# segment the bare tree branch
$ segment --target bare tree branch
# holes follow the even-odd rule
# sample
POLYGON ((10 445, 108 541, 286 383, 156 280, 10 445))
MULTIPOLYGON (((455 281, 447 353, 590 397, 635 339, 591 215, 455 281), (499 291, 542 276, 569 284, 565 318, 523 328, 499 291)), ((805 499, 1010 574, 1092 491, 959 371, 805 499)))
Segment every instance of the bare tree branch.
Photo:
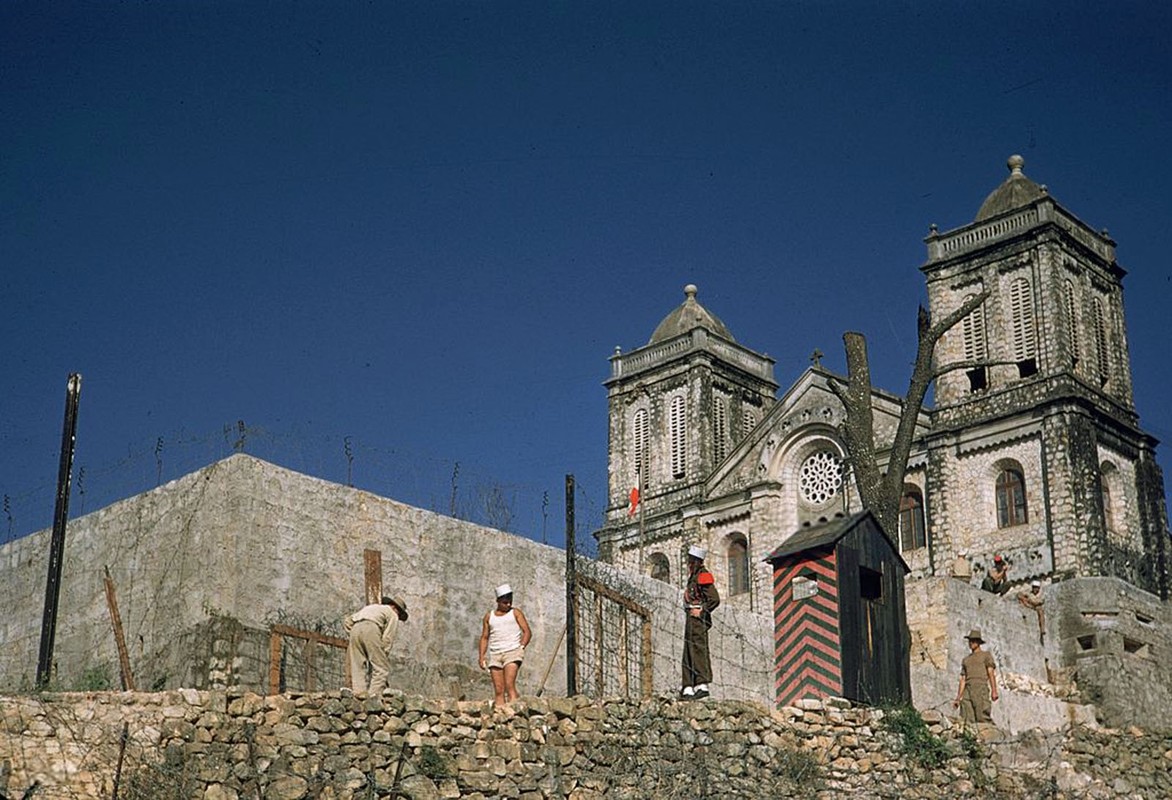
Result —
POLYGON ((941 374, 960 368, 957 364, 937 369, 933 364, 935 347, 941 337, 986 300, 990 293, 986 290, 969 299, 938 322, 933 323, 929 312, 921 306, 917 316, 918 347, 912 373, 888 459, 886 475, 879 470, 875 450, 871 385, 865 338, 861 333, 847 332, 843 336, 848 372, 846 387, 830 387, 844 404, 846 415, 840 430, 847 447, 864 507, 870 509, 889 536, 894 536, 898 529, 898 512, 907 462, 915 437, 915 430, 926 393, 933 380, 941 374))

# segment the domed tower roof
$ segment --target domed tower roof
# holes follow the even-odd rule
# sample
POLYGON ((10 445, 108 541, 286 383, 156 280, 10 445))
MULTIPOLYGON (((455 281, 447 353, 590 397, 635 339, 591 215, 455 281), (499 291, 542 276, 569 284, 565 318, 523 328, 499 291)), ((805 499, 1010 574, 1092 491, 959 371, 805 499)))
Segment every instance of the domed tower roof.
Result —
POLYGON ((667 315, 655 330, 648 344, 654 344, 683 334, 697 327, 703 327, 729 341, 736 341, 731 333, 719 319, 697 302, 696 297, 698 290, 694 284, 688 284, 684 289, 686 300, 667 315))
POLYGON ((1046 195, 1046 190, 1025 176, 1022 170, 1025 160, 1019 155, 1012 155, 1007 162, 1011 175, 989 195, 981 206, 974 221, 979 222, 1026 205, 1046 195))

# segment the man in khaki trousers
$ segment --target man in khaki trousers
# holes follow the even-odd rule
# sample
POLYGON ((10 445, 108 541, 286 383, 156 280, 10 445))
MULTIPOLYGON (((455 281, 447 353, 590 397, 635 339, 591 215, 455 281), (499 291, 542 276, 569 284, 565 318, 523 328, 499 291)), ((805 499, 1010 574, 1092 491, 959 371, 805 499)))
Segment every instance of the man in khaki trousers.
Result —
POLYGON ((352 688, 356 696, 366 696, 368 689, 366 682, 366 670, 369 663, 371 673, 369 692, 370 696, 381 696, 386 687, 390 664, 388 654, 396 633, 398 622, 408 620, 407 608, 401 596, 394 597, 382 596, 381 603, 368 605, 343 619, 343 627, 349 638, 348 651, 352 688))

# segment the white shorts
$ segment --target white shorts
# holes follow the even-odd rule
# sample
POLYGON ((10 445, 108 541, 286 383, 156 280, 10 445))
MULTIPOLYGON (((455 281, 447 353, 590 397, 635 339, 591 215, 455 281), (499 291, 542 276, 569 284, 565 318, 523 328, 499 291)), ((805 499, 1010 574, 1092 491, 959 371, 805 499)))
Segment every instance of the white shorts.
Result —
POLYGON ((522 664, 523 660, 525 648, 523 646, 509 651, 497 652, 490 651, 487 653, 486 664, 489 669, 503 669, 505 665, 512 663, 522 664))

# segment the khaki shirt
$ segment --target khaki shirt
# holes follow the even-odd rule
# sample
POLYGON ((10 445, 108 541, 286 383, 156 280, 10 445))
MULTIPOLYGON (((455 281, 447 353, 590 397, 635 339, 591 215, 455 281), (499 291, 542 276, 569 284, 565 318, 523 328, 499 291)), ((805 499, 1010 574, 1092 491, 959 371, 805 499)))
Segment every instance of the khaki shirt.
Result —
POLYGON ((343 621, 343 628, 348 635, 356 623, 363 621, 370 621, 379 626, 383 648, 389 651, 395 637, 399 620, 398 609, 394 605, 371 604, 348 616, 343 621))
POLYGON ((1018 597, 1020 602, 1029 608, 1036 610, 1040 608, 1044 605, 1044 599, 1040 592, 1036 594, 1030 590, 1019 593, 1018 597))
POLYGON ((980 650, 971 653, 962 660, 962 673, 967 683, 981 682, 988 683, 989 678, 987 669, 995 667, 994 659, 989 651, 980 650))

